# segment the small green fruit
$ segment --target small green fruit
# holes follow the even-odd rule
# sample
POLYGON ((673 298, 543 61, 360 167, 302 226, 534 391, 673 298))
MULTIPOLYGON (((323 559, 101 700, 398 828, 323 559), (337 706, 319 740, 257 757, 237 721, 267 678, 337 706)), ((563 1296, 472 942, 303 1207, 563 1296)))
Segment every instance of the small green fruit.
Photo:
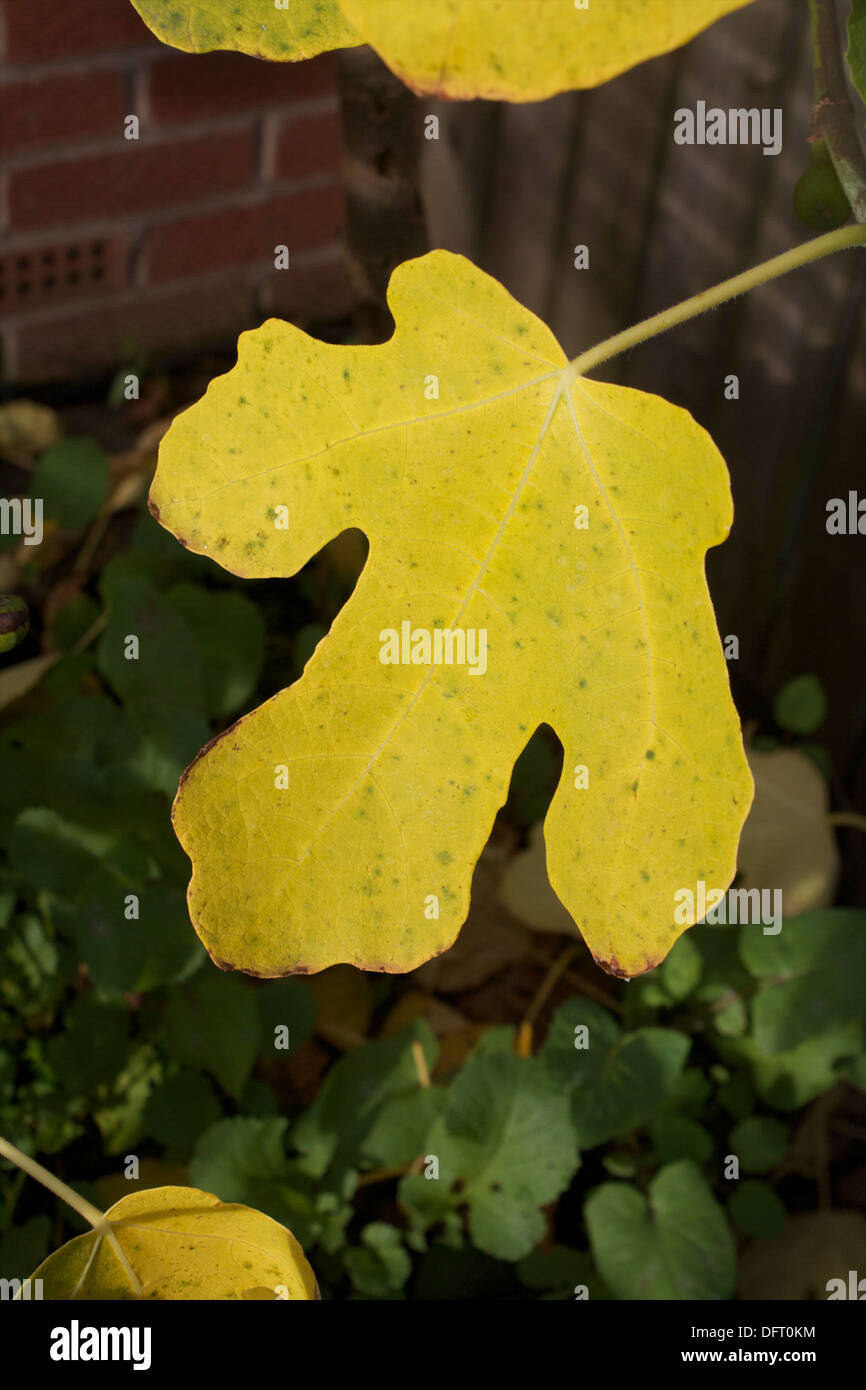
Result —
POLYGON ((809 166, 800 176, 795 186, 793 198, 794 209, 800 221, 812 230, 823 232, 833 230, 845 224, 851 218, 851 209, 832 163, 823 158, 812 159, 809 166))
POLYGON ((21 598, 13 595, 0 595, 0 654, 10 651, 20 644, 30 631, 30 622, 27 606, 21 598))

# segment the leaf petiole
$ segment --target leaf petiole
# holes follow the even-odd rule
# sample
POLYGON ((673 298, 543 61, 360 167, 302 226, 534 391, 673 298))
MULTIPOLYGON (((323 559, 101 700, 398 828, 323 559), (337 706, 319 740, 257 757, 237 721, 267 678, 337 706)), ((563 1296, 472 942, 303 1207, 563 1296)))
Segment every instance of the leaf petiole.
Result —
POLYGON ((866 246, 866 225, 848 225, 812 239, 661 312, 615 335, 573 359, 563 371, 562 389, 566 390, 574 380, 612 358, 742 294, 836 251, 858 246, 866 246))
POLYGON ((31 1157, 0 1136, 0 1156, 17 1165, 24 1173, 33 1178, 66 1203, 91 1225, 98 1238, 88 1262, 88 1268, 102 1238, 107 1238, 130 1280, 134 1291, 139 1298, 143 1296, 141 1285, 118 1240, 111 1223, 101 1211, 31 1157))
POLYGON ((18 1166, 24 1173, 33 1178, 65 1202, 95 1229, 104 1228, 105 1220, 103 1213, 39 1163, 0 1136, 0 1155, 18 1166))

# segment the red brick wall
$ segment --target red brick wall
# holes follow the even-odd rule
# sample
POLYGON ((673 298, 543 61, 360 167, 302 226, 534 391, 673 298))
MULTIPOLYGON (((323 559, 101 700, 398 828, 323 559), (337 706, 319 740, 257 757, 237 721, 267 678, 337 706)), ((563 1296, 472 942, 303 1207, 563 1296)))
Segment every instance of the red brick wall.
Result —
POLYGON ((343 255, 344 203, 334 61, 329 55, 296 64, 269 64, 231 52, 187 56, 158 43, 126 0, 0 0, 0 315, 3 377, 19 383, 82 378, 141 356, 232 343, 237 333, 271 314, 323 322, 348 312, 352 298, 343 255), (274 269, 276 245, 289 247, 290 269, 274 269), (125 117, 138 116, 140 139, 125 139, 125 117))

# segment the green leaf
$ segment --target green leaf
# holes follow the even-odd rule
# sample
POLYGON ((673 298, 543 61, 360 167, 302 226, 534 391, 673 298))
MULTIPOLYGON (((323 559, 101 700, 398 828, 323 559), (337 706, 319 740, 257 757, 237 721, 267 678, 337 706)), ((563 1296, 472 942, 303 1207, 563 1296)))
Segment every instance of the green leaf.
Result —
POLYGON ((852 0, 847 27, 848 39, 847 58, 852 80, 862 100, 866 103, 866 0, 852 0))
POLYGON ((319 971, 340 960, 375 970, 409 971, 450 946, 467 914, 472 872, 507 792, 514 763, 536 728, 549 724, 565 748, 563 771, 544 824, 549 882, 604 968, 630 978, 660 962, 689 922, 674 919, 675 894, 691 883, 730 884, 752 786, 705 579, 705 552, 727 536, 732 512, 728 475, 713 442, 685 412, 656 397, 576 376, 548 329, 470 262, 441 250, 399 266, 388 288, 396 332, 377 347, 323 344, 276 320, 242 336, 237 367, 211 384, 203 400, 175 418, 162 443, 149 505, 188 548, 249 579, 295 574, 330 538, 354 526, 371 540, 369 559, 354 591, 297 681, 216 739, 189 768, 174 808, 174 826, 194 865, 189 900, 192 921, 213 958, 233 968, 268 976, 319 971))
POLYGON ((55 612, 51 621, 51 638, 53 645, 63 652, 70 652, 75 645, 95 623, 100 615, 99 605, 87 594, 79 593, 55 612))
POLYGON ((345 1243, 345 1228, 353 1212, 348 1200, 354 1192, 355 1174, 344 1169, 317 1183, 303 1171, 297 1160, 288 1158, 285 1151, 286 1119, 278 1117, 238 1117, 218 1121, 199 1137, 190 1165, 191 1180, 204 1181, 224 1200, 254 1202, 275 1220, 289 1222, 307 1247, 319 1241, 332 1252, 345 1243))
POLYGON ((264 1052, 269 1055, 282 1056, 281 1051, 274 1052, 276 1029, 286 1027, 289 1032, 289 1051, 296 1049, 312 1034, 316 1013, 315 997, 309 982, 297 978, 265 981, 255 992, 254 996, 261 1024, 264 1052))
POLYGON ((142 1135, 144 1126, 144 1114, 151 1091, 161 1076, 162 1066, 155 1049, 150 1043, 144 1043, 132 1051, 126 1064, 116 1077, 106 1101, 93 1110, 93 1118, 98 1126, 106 1153, 115 1154, 127 1151, 142 1135))
POLYGON ((21 812, 5 838, 11 866, 27 881, 62 898, 74 898, 83 883, 96 868, 98 860, 110 851, 115 838, 70 824, 46 808, 34 807, 21 812))
POLYGON ((698 946, 689 935, 680 938, 662 964, 658 972, 664 987, 672 1000, 678 1002, 684 999, 696 989, 701 978, 702 970, 702 957, 698 946))
POLYGON ((188 1152, 203 1133, 220 1119, 221 1109, 211 1082, 204 1073, 182 1069, 168 1078, 150 1094, 143 1121, 144 1132, 171 1150, 188 1152))
POLYGON ((108 621, 99 643, 98 658, 100 670, 132 716, 146 719, 154 711, 169 709, 202 716, 207 711, 201 664, 198 657, 194 631, 169 600, 144 576, 109 565, 103 573, 102 589, 109 607, 108 621), (137 656, 131 641, 137 639, 137 656))
POLYGON ((739 1183, 728 1203, 728 1211, 735 1226, 745 1235, 756 1238, 771 1238, 779 1236, 785 1227, 787 1219, 785 1206, 775 1192, 766 1183, 752 1179, 739 1183))
POLYGON ((729 1136, 730 1151, 739 1158, 741 1167, 747 1172, 766 1173, 776 1167, 788 1149, 790 1142, 790 1134, 786 1125, 773 1117, 753 1116, 743 1120, 733 1128, 729 1136))
POLYGON ((81 887, 75 906, 58 908, 58 923, 75 938, 81 960, 85 962, 100 994, 107 999, 118 999, 129 993, 147 992, 160 986, 182 982, 198 968, 205 957, 199 942, 191 935, 182 893, 158 881, 140 889, 137 883, 123 883, 104 869, 97 869, 81 887), (126 900, 138 895, 138 920, 127 916, 134 906, 126 900))
POLYGON ((706 1128, 692 1120, 678 1115, 664 1115, 653 1121, 649 1128, 650 1136, 657 1155, 662 1163, 674 1162, 689 1158, 698 1164, 706 1164, 713 1154, 714 1144, 712 1136, 706 1128))
POLYGON ((497 1051, 474 1053, 452 1082, 442 1116, 435 1122, 427 1138, 428 1154, 438 1159, 438 1179, 413 1174, 402 1180, 399 1193, 415 1223, 422 1228, 442 1218, 448 1206, 468 1205, 469 1232, 477 1248, 500 1259, 517 1260, 524 1256, 540 1241, 546 1225, 540 1208, 560 1195, 579 1165, 579 1154, 569 1116, 568 1101, 540 1062, 497 1051))
POLYGON ((45 922, 35 913, 18 913, 13 920, 10 930, 4 934, 0 959, 0 1003, 13 1006, 25 1019, 52 1007, 70 982, 75 965, 70 953, 57 942, 45 922))
POLYGON ((781 1110, 792 1110, 801 1107, 829 1088, 847 1073, 848 1068, 865 1049, 863 1024, 855 1023, 842 1026, 804 1042, 787 1052, 764 1053, 750 1036, 719 1044, 724 1055, 741 1064, 748 1064, 751 1068, 755 1086, 761 1098, 770 1105, 781 1110))
POLYGON ((46 1215, 31 1216, 21 1224, 6 1231, 0 1241, 0 1279, 24 1279, 46 1256, 52 1231, 52 1222, 46 1215))
POLYGON ((813 733, 824 721, 827 711, 827 699, 819 679, 813 675, 803 675, 793 679, 784 686, 774 702, 774 717, 779 726, 795 734, 806 735, 813 733))
POLYGON ((71 1096, 92 1096, 115 1079, 126 1063, 129 1051, 128 1036, 128 1016, 126 1012, 99 1004, 90 993, 79 996, 65 1013, 65 1032, 49 1039, 45 1047, 45 1056, 61 1087, 71 1096))
POLYGON ((260 1028, 257 1010, 249 989, 236 979, 209 971, 172 995, 165 1013, 167 1047, 173 1056, 184 1065, 208 1071, 234 1099, 238 1098, 251 1071, 260 1047, 260 1028))
POLYGON ((278 1221, 288 1215, 283 1189, 290 1185, 292 1169, 285 1151, 286 1118, 265 1118, 236 1117, 220 1119, 200 1135, 190 1165, 190 1180, 196 1186, 204 1184, 224 1201, 239 1202, 255 1206, 278 1221))
POLYGON ((195 638, 196 649, 201 663, 206 705, 210 716, 224 718, 233 714, 248 702, 256 688, 263 663, 265 631, 263 619, 256 605, 243 595, 232 591, 212 592, 199 585, 186 583, 176 586, 167 595, 168 600, 184 619, 195 638))
POLYGON ((388 1298, 405 1285, 412 1268, 411 1259, 404 1245, 401 1232, 393 1226, 382 1222, 374 1222, 367 1225, 361 1232, 362 1247, 355 1247, 346 1252, 345 1263, 353 1284, 358 1291, 372 1298, 388 1298))
POLYGON ((430 1098, 417 1101, 420 1082, 411 1047, 415 1040, 422 1046, 429 1071, 433 1068, 439 1048, 426 1021, 417 1021, 385 1039, 353 1049, 330 1069, 316 1098, 296 1123, 291 1138, 303 1155, 303 1168, 314 1176, 321 1175, 337 1156, 344 1165, 373 1167, 399 1152, 398 1163, 417 1157, 439 1096, 436 1088, 425 1088, 434 1093, 430 1098), (403 1102, 394 1125, 388 1102, 403 1102))
POLYGON ((785 1052, 866 1016, 866 912, 845 908, 833 908, 806 913, 785 922, 779 935, 765 936, 759 926, 742 928, 740 950, 744 964, 763 985, 752 1001, 752 1021, 755 1044, 765 1053, 785 1052))
POLYGON ((616 1297, 621 1299, 662 1300, 732 1299, 736 1280, 736 1247, 723 1211, 698 1169, 688 1160, 663 1167, 650 1184, 648 1198, 630 1184, 606 1182, 592 1191, 585 1202, 585 1217, 595 1260, 602 1275, 616 1297))
POLYGON ((592 1148, 614 1137, 628 1133, 651 1118, 671 1094, 682 1071, 690 1047, 689 1039, 680 1032, 658 1028, 645 1028, 624 1034, 610 1013, 590 1001, 574 997, 557 1010, 539 1057, 560 1089, 570 1098, 571 1112, 581 1148, 592 1148))
POLYGON ((45 519, 54 522, 63 529, 76 530, 84 527, 94 518, 109 495, 110 473, 106 456, 93 439, 79 437, 66 439, 50 448, 43 454, 32 475, 30 497, 42 499, 45 519))

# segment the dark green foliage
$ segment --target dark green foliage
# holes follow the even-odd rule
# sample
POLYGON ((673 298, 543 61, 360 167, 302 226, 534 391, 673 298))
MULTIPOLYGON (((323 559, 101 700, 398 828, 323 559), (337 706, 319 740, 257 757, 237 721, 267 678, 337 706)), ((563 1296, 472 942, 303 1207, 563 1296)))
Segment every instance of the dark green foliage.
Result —
MULTIPOLYGON (((321 557, 291 585, 238 586, 180 547, 143 516, 131 547, 107 563, 98 581, 53 615, 50 640, 61 656, 32 699, 4 715, 0 736, 0 1133, 53 1166, 92 1200, 107 1204, 98 1180, 121 1175, 130 1152, 149 1164, 146 1181, 185 1181, 264 1211, 290 1226, 306 1248, 326 1296, 371 1299, 729 1298, 736 1288, 737 1243, 780 1233, 787 1219, 783 1170, 800 1110, 841 1080, 866 1085, 866 912, 830 908, 786 922, 777 937, 757 927, 697 927, 682 938, 659 969, 618 989, 620 1015, 579 993, 543 1014, 531 1056, 518 1055, 515 1027, 490 1026, 455 1060, 423 1019, 376 1034, 407 982, 374 976, 372 1038, 340 1054, 316 1035, 315 989, 308 978, 260 981, 215 970, 196 940, 184 906, 188 867, 171 830, 170 805, 182 770, 209 737, 297 674, 344 601, 353 577, 321 557), (741 1179, 724 1176, 730 1154, 739 1157, 741 1179), (129 635, 138 636, 137 660, 124 654, 129 635), (104 613, 99 637, 86 639, 104 613)), ((0 1277, 24 1277, 77 1223, 3 1163, 0 1167, 0 1277)), ((517 836, 542 815, 558 775, 558 753, 539 735, 518 764, 504 818, 517 836)), ((781 729, 809 734, 824 716, 819 693, 808 679, 785 688, 775 710, 781 729)), ((82 525, 103 499, 99 458, 89 448, 87 498, 52 495, 58 525, 82 525)), ((42 463, 47 496, 54 466, 42 463)))

